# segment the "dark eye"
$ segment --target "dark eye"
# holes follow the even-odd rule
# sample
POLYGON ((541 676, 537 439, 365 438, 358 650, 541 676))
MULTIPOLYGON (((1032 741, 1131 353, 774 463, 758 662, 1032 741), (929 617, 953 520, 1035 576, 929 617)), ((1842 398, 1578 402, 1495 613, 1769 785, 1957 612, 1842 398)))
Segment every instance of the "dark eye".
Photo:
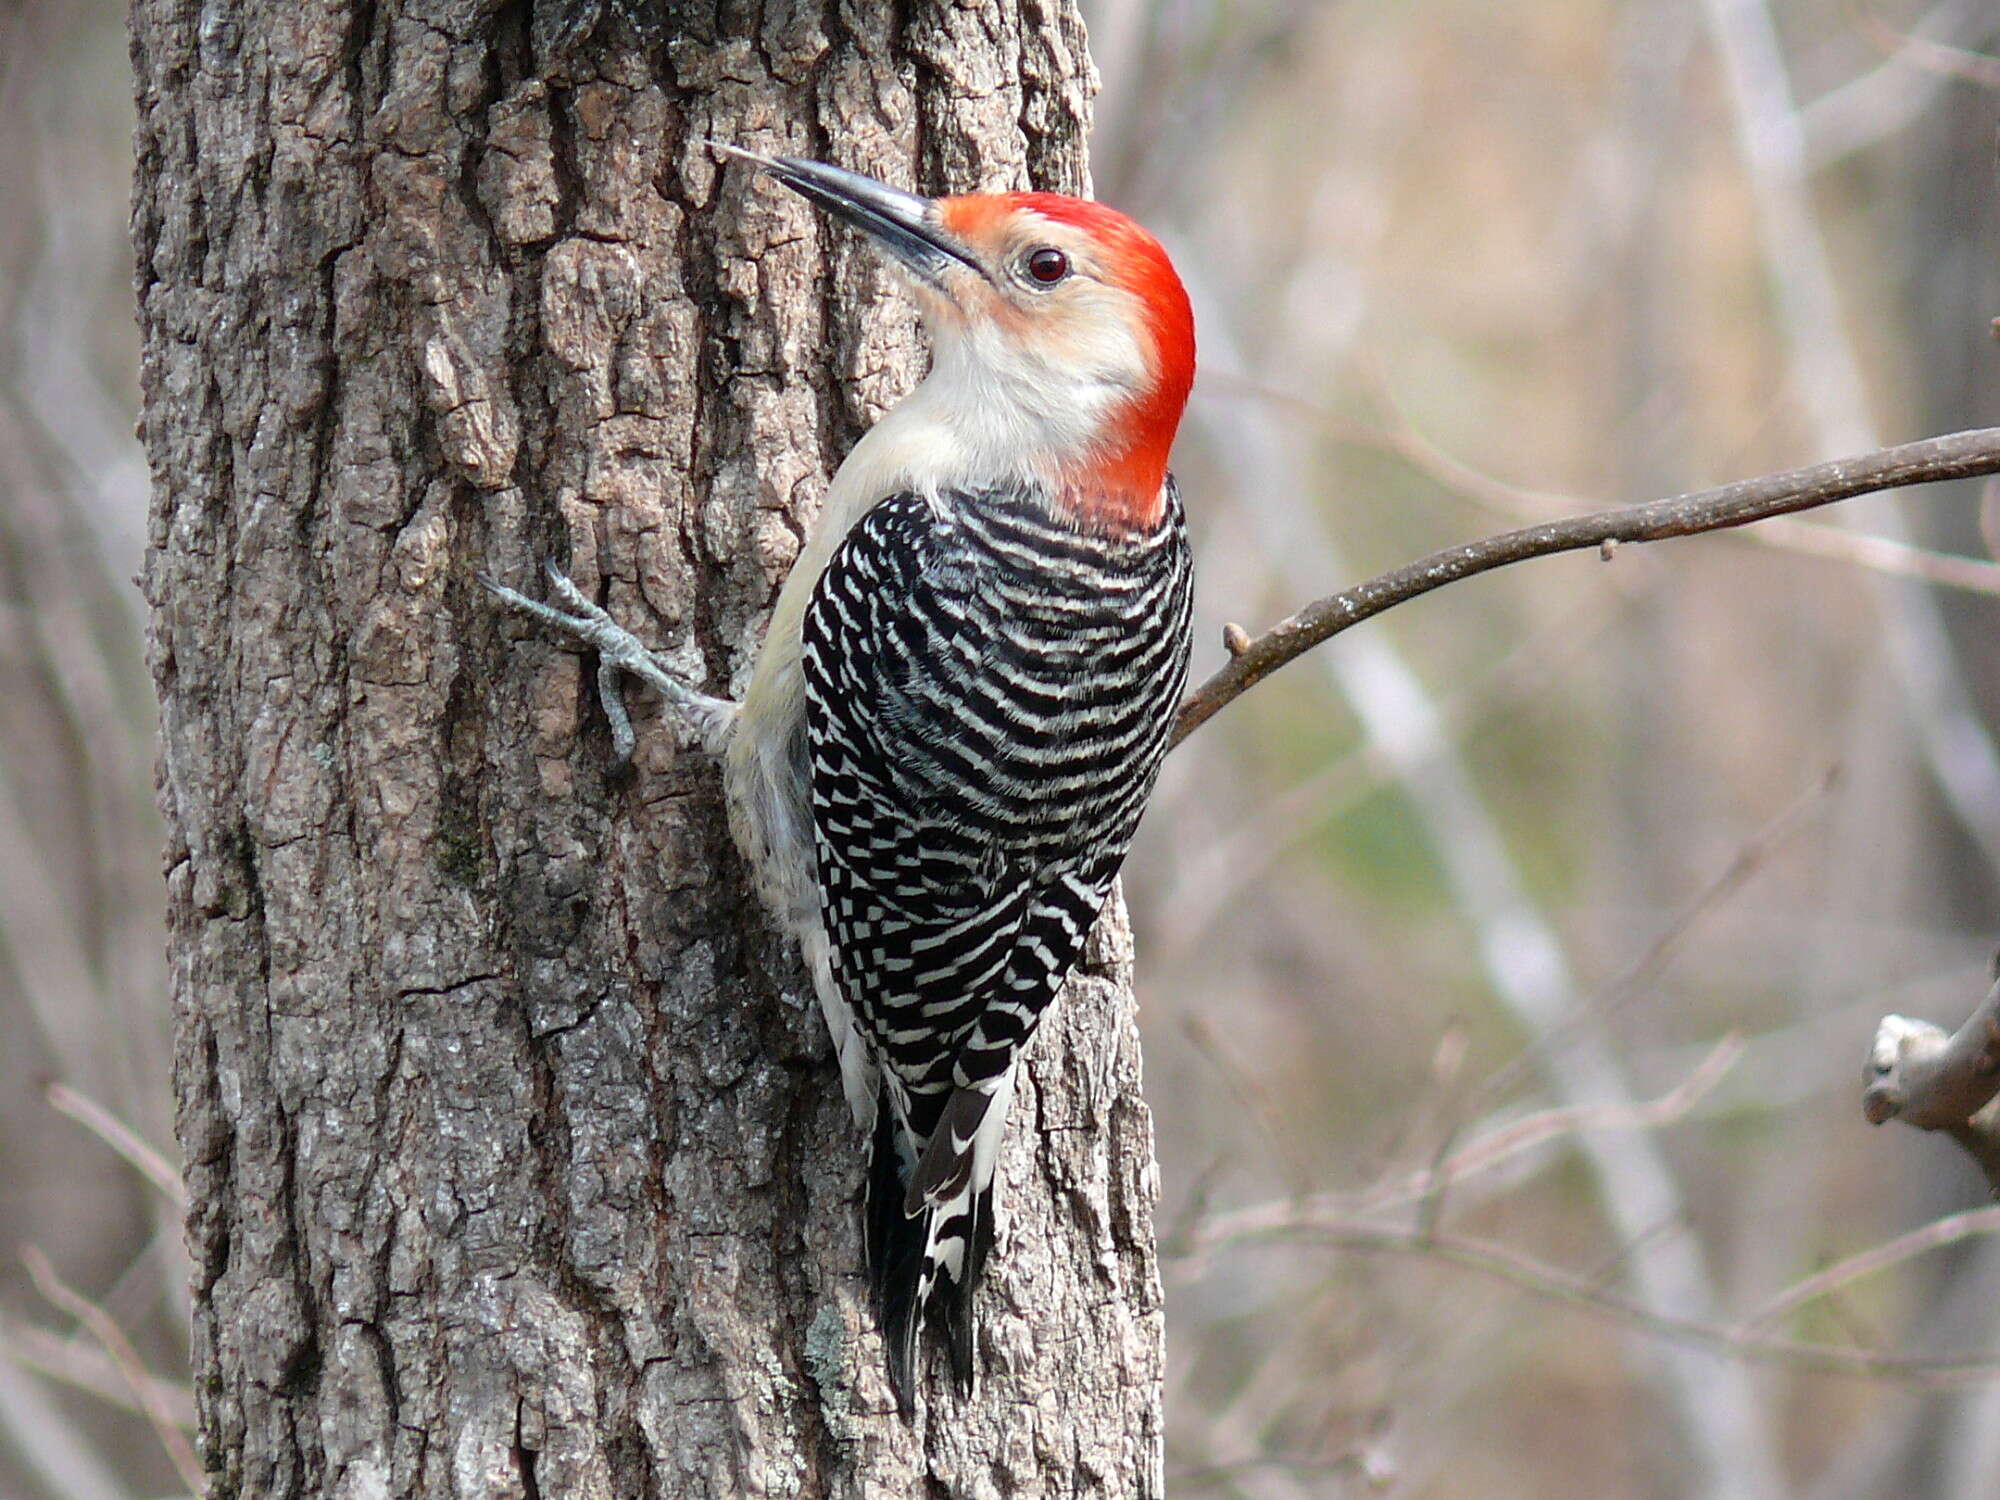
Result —
POLYGON ((1052 285, 1062 280, 1069 274, 1070 266, 1067 256, 1061 251, 1052 247, 1043 247, 1032 252, 1025 261, 1026 272, 1035 282, 1045 285, 1052 285))

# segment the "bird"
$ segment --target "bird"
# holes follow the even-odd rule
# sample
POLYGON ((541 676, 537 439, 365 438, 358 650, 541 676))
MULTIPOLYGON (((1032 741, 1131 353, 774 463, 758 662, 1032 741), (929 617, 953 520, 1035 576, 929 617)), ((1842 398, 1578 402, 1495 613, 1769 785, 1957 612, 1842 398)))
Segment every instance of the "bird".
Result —
POLYGON ((1167 460, 1195 375, 1194 321, 1188 297, 1161 242, 1122 212, 1093 200, 1034 190, 923 197, 836 165, 710 142, 857 231, 898 273, 920 309, 932 352, 928 375, 855 443, 833 476, 813 527, 784 585, 740 703, 694 690, 551 564, 553 605, 485 580, 506 602, 594 646, 616 754, 629 758, 634 736, 617 688, 627 672, 661 691, 691 738, 721 759, 730 824, 764 905, 801 945, 838 1058, 843 1090, 868 1156, 862 1227, 873 1303, 898 1409, 912 1415, 921 1330, 940 1333, 956 1389, 970 1396, 978 1374, 975 1291, 995 1242, 994 1178, 1021 1055, 1079 959, 1127 853, 1164 757, 1189 666, 1193 573, 1184 512, 1167 460))

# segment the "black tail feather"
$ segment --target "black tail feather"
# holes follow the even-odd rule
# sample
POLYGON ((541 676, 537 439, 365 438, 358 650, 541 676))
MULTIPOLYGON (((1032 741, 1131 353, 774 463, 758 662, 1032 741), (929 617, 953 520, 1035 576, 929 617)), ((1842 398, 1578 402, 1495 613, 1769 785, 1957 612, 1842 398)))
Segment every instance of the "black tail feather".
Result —
POLYGON ((942 1278, 933 1300, 942 1317, 955 1383, 961 1395, 969 1398, 975 1389, 977 1328, 975 1296, 994 1237, 992 1207, 993 1189, 991 1185, 975 1194, 970 1204, 971 1226, 962 1283, 942 1278))
POLYGON ((901 1415, 908 1420, 914 1411, 915 1343, 919 1318, 916 1303, 926 1237, 924 1217, 910 1218, 903 1215, 904 1177, 896 1141, 894 1114, 885 1091, 878 1103, 876 1123, 870 1146, 864 1214, 865 1247, 875 1311, 886 1344, 888 1372, 901 1415))
POLYGON ((967 1234, 968 1242, 962 1277, 955 1280, 941 1267, 930 1290, 927 1307, 918 1305, 932 1223, 941 1210, 925 1209, 912 1217, 904 1213, 908 1172, 898 1147, 896 1118, 884 1091, 870 1145, 864 1217, 865 1246, 875 1311, 886 1346, 888 1373, 901 1413, 907 1421, 913 1414, 915 1383, 918 1375, 917 1342, 924 1324, 937 1325, 943 1334, 955 1385, 962 1396, 971 1396, 975 1385, 977 1342, 976 1292, 994 1241, 993 1185, 973 1194, 969 1207, 970 1222, 939 1226, 967 1234))

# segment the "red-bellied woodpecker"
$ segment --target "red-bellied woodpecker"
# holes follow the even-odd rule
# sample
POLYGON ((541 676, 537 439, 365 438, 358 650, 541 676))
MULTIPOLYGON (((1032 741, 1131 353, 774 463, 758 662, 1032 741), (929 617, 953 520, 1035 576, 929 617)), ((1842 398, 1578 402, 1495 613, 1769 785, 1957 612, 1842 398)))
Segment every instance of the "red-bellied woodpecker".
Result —
POLYGON ((1160 244, 1124 215, 1091 201, 1035 192, 925 199, 828 165, 725 148, 862 232, 908 275, 934 342, 930 375, 857 443, 834 477, 813 533, 783 589, 742 705, 692 692, 551 568, 566 613, 499 589, 507 599, 597 645, 613 732, 628 751, 631 731, 612 689, 621 669, 658 685, 723 761, 732 824, 765 901, 802 943, 838 1053, 847 1099, 871 1146, 865 1224, 870 1273, 898 1400, 909 1411, 917 1330, 941 1323, 958 1385, 969 1391, 975 1372, 974 1289, 993 1240, 993 1178, 1020 1054, 1075 963, 1120 867, 1157 774, 1187 671, 1191 582, 1184 518, 1166 460, 1193 379, 1194 341, 1190 303, 1160 244))

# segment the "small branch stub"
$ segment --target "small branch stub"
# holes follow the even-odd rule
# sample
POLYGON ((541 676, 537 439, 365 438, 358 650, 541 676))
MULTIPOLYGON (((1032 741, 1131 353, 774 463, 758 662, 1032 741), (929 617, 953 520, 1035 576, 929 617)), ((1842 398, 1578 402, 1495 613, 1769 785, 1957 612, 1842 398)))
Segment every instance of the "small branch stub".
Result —
POLYGON ((2000 1108, 1993 1102, 2000 1093, 2000 983, 1996 983, 1976 1010, 1956 1032, 1949 1033, 1932 1023, 1896 1015, 1883 1017, 1870 1048, 1863 1102, 1864 1112, 1872 1125, 1896 1119, 1917 1128, 1948 1133, 1980 1166, 1996 1196, 2000 1196, 2000 1108))

